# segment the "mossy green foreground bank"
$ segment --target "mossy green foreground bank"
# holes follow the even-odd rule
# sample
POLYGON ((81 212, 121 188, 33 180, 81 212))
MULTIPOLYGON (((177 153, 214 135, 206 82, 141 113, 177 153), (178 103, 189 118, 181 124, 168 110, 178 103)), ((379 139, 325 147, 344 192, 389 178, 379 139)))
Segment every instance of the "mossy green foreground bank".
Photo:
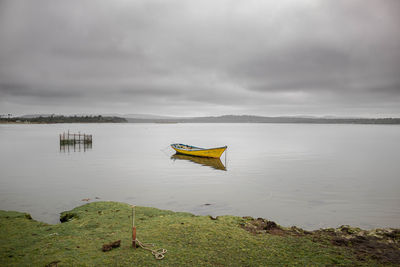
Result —
POLYGON ((0 211, 0 266, 396 266, 400 265, 399 246, 400 231, 396 229, 366 231, 345 226, 337 229, 328 229, 309 232, 295 227, 283 228, 270 221, 248 217, 220 216, 216 218, 144 207, 136 207, 137 238, 144 243, 154 243, 156 248, 164 248, 168 250, 164 259, 158 260, 147 250, 141 248, 133 249, 131 237, 131 206, 123 203, 109 202, 93 202, 74 209, 61 215, 65 223, 51 225, 33 220, 29 214, 9 211, 0 211), (121 239, 121 246, 106 252, 101 251, 103 244, 110 243, 121 239))

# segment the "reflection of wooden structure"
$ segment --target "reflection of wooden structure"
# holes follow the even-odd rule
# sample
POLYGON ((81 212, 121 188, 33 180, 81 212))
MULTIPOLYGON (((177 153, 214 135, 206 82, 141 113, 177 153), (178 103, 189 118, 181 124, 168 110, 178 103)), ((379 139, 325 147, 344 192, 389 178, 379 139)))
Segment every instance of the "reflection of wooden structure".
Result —
POLYGON ((180 154, 177 153, 172 156, 171 155, 171 159, 176 160, 176 159, 181 160, 185 160, 193 162, 204 166, 208 166, 215 169, 219 170, 223 170, 226 171, 226 167, 223 164, 219 158, 208 158, 192 156, 180 154))
POLYGON ((60 142, 60 152, 67 152, 65 153, 74 152, 82 152, 80 151, 86 152, 86 150, 88 150, 92 149, 92 143, 86 143, 68 144, 61 144, 60 142))

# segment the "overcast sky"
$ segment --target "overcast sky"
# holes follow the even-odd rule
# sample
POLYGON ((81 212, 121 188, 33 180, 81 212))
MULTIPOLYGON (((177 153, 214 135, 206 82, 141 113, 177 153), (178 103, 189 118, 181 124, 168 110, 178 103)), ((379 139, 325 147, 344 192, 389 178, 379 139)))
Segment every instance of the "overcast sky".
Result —
POLYGON ((192 116, 232 114, 277 115, 400 116, 400 0, 298 0, 288 1, 216 0, 164 0, 60 1, 56 0, 40 1, 0 1, 0 114, 12 113, 17 115, 40 113, 72 114, 79 113, 141 113, 167 115, 192 116))

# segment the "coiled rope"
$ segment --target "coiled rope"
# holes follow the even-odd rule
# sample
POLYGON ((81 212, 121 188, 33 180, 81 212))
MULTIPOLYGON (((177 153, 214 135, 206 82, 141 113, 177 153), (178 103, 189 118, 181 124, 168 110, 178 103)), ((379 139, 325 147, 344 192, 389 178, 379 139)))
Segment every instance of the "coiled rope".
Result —
POLYGON ((136 228, 134 223, 135 219, 135 205, 132 205, 132 244, 134 247, 134 248, 138 245, 143 249, 151 251, 152 255, 157 259, 160 260, 164 258, 167 251, 166 249, 162 248, 154 250, 150 248, 155 246, 155 245, 151 243, 143 243, 136 238, 136 228))
POLYGON ((143 243, 137 239, 136 240, 136 244, 137 244, 142 248, 146 250, 147 250, 151 251, 152 255, 154 255, 155 258, 159 260, 163 259, 165 255, 167 252, 167 250, 163 248, 157 249, 155 250, 150 248, 150 247, 154 247, 154 244, 150 243, 149 244, 143 243))

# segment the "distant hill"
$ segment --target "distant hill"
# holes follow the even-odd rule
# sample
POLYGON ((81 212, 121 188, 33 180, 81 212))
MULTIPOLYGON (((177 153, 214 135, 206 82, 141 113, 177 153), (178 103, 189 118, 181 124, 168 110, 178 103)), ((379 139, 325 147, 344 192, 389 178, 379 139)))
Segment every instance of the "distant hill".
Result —
POLYGON ((333 118, 305 117, 269 117, 246 115, 225 115, 223 116, 197 117, 187 118, 157 118, 153 119, 149 118, 127 118, 128 122, 137 123, 305 123, 328 124, 400 124, 400 118, 333 118))
POLYGON ((19 116, 19 118, 22 118, 26 119, 24 118, 28 119, 42 117, 50 117, 55 115, 53 114, 29 114, 25 115, 19 116))
POLYGON ((176 119, 181 117, 164 116, 160 115, 146 114, 129 114, 119 115, 115 114, 115 116, 123 117, 127 119, 148 119, 152 120, 167 119, 176 119))

